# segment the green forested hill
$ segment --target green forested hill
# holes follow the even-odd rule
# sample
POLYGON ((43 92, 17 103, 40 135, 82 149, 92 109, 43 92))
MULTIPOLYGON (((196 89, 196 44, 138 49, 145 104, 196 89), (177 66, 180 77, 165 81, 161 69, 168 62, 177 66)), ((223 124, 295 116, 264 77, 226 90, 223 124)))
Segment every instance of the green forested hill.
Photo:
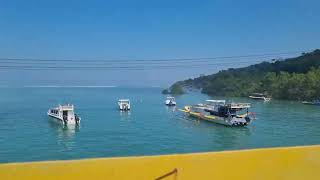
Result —
POLYGON ((181 86, 187 88, 193 88, 202 89, 202 92, 210 95, 233 96, 247 96, 252 93, 257 92, 265 93, 275 98, 281 99, 304 100, 312 100, 320 97, 320 50, 316 50, 309 53, 305 53, 298 57, 286 59, 281 61, 276 61, 271 63, 267 62, 264 62, 246 67, 242 68, 223 70, 215 74, 200 77, 177 82, 171 87, 181 86))

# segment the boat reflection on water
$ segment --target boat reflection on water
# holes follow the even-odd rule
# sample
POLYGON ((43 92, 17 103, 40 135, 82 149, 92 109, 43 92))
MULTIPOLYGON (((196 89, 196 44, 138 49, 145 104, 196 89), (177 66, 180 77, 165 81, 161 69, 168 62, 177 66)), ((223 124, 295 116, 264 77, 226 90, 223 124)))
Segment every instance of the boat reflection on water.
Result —
POLYGON ((54 118, 50 118, 49 116, 49 125, 56 135, 57 139, 57 145, 60 146, 61 146, 61 151, 67 151, 72 150, 75 146, 75 134, 80 131, 80 125, 74 124, 64 124, 57 122, 54 118))
POLYGON ((176 106, 165 106, 167 111, 170 112, 175 112, 177 110, 176 106))
POLYGON ((198 142, 193 145, 199 146, 199 151, 212 151, 241 149, 248 147, 253 148, 255 143, 252 141, 255 129, 255 126, 231 127, 227 127, 223 125, 201 120, 196 118, 189 117, 188 115, 179 113, 172 113, 176 115, 175 120, 176 126, 180 126, 184 131, 192 133, 192 138, 199 138, 198 142), (203 139, 207 139, 204 142, 203 139))
POLYGON ((219 145, 221 150, 224 149, 240 149, 251 146, 251 142, 250 141, 252 134, 252 127, 244 126, 246 127, 242 127, 234 128, 236 127, 230 128, 218 127, 214 129, 215 133, 214 132, 214 137, 211 142, 215 145, 219 145))
POLYGON ((210 122, 200 120, 181 115, 179 118, 178 124, 185 129, 194 129, 191 131, 196 132, 202 136, 207 138, 207 147, 213 147, 208 149, 221 150, 225 150, 242 149, 248 147, 253 148, 252 139, 253 133, 255 129, 254 126, 232 127, 227 128, 223 125, 219 124, 213 124, 210 122))
POLYGON ((130 119, 131 111, 120 111, 120 120, 125 121, 130 121, 130 119))

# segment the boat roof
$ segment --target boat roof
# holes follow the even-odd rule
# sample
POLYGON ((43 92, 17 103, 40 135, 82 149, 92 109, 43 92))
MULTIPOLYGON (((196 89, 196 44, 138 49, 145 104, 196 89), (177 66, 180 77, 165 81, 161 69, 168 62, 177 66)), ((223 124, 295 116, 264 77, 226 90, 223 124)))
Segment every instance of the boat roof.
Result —
POLYGON ((174 99, 174 97, 170 96, 168 96, 167 99, 174 99))
POLYGON ((206 102, 215 103, 225 103, 227 101, 225 100, 206 100, 206 102))
POLYGON ((207 107, 201 104, 197 104, 195 105, 191 105, 190 108, 199 109, 206 109, 207 107))
POLYGON ((131 100, 127 99, 119 99, 119 102, 129 102, 131 100))
MULTIPOLYGON (((239 110, 249 108, 251 107, 251 104, 249 103, 227 103, 229 104, 224 104, 219 106, 223 106, 233 109, 237 109, 239 110)), ((208 106, 204 104, 198 104, 190 106, 192 108, 200 109, 204 109, 208 108, 208 106)))
POLYGON ((67 110, 73 110, 74 109, 74 105, 72 104, 64 104, 62 105, 58 105, 60 106, 56 109, 67 110))
POLYGON ((252 93, 252 95, 256 95, 263 96, 266 94, 262 93, 252 93))
POLYGON ((250 108, 251 106, 251 104, 249 103, 230 103, 229 106, 233 109, 239 109, 250 108))

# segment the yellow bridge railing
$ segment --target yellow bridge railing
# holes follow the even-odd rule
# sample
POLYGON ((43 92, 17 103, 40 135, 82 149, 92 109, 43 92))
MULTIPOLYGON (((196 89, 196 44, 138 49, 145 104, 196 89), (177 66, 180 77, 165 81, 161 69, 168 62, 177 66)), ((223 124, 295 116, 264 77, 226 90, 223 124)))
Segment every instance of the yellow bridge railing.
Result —
POLYGON ((140 180, 144 179, 165 180, 202 180, 211 179, 215 180, 230 179, 235 180, 262 179, 266 179, 270 180, 275 179, 289 179, 287 180, 302 179, 306 180, 315 179, 320 179, 320 144, 313 146, 308 146, 258 149, 234 151, 230 151, 199 153, 153 156, 131 157, 89 159, 61 161, 48 161, 40 162, 18 163, 0 164, 0 180, 23 179, 53 179, 57 180, 64 179, 75 179, 79 180, 86 179, 90 180, 107 179, 136 179, 140 180))

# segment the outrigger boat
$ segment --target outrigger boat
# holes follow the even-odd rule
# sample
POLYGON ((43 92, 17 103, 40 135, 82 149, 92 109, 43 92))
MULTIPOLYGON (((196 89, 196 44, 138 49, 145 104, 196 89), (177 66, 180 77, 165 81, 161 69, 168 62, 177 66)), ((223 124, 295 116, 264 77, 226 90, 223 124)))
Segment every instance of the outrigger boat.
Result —
POLYGON ((253 94, 248 97, 255 100, 264 100, 266 102, 271 100, 271 98, 269 97, 265 97, 267 96, 262 93, 253 93, 253 94))
POLYGON ((81 118, 76 114, 74 112, 74 106, 71 104, 68 104, 64 105, 59 105, 59 106, 55 108, 49 109, 47 113, 48 115, 49 116, 54 118, 58 120, 64 124, 80 124, 80 122, 81 118))
POLYGON ((189 115, 190 116, 194 117, 211 122, 228 126, 245 126, 249 124, 254 118, 254 113, 248 112, 248 109, 251 107, 249 103, 226 103, 225 100, 206 100, 207 104, 200 104, 189 106, 185 106, 184 109, 178 109, 181 111, 189 115), (247 111, 243 114, 237 114, 237 112, 243 111, 241 110, 245 110, 247 111))
POLYGON ((165 102, 165 105, 170 106, 176 106, 176 102, 174 97, 168 96, 165 102))

